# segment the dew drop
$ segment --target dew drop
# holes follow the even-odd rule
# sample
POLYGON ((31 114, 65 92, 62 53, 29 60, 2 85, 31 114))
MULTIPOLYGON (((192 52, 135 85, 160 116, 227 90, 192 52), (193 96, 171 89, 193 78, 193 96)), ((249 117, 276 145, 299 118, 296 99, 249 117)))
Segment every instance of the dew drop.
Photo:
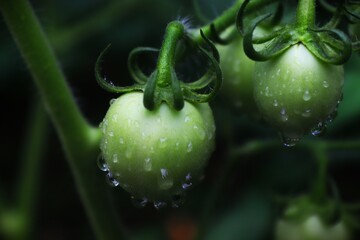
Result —
POLYGON ((155 209, 159 210, 167 206, 167 203, 165 202, 158 201, 154 201, 153 206, 154 204, 155 209))
POLYGON ((311 116, 311 111, 312 110, 308 109, 306 110, 301 114, 302 116, 307 118, 311 116))
POLYGON ((333 122, 333 121, 337 116, 338 113, 337 108, 330 114, 329 115, 326 120, 326 121, 330 123, 333 122))
POLYGON ((152 170, 152 163, 150 158, 146 158, 144 161, 144 170, 148 172, 152 170))
POLYGON ((114 135, 113 131, 111 131, 107 134, 111 137, 115 136, 114 135))
POLYGON ((285 134, 287 133, 281 133, 281 138, 284 146, 287 147, 292 147, 294 146, 299 142, 300 138, 296 137, 291 137, 287 135, 285 134))
POLYGON ((274 98, 273 105, 275 107, 279 106, 278 105, 278 101, 275 99, 274 98))
POLYGON ((316 127, 315 127, 311 130, 311 134, 314 136, 319 136, 323 135, 326 131, 327 125, 326 127, 326 123, 322 122, 319 122, 316 127))
POLYGON ((105 172, 109 170, 107 163, 105 161, 104 157, 100 154, 97 160, 97 164, 100 170, 105 172))
POLYGON ((109 105, 112 105, 116 100, 117 99, 112 99, 109 101, 109 105))
POLYGON ((115 154, 113 156, 113 163, 117 163, 118 161, 118 156, 119 155, 115 154))
POLYGON ((328 88, 329 87, 329 83, 325 80, 323 82, 323 86, 324 88, 328 88))
POLYGON ((185 182, 182 184, 182 188, 185 190, 188 190, 192 185, 191 179, 192 179, 191 175, 192 174, 188 173, 185 178, 185 182))
POLYGON ((265 96, 269 97, 270 95, 269 87, 267 86, 265 89, 265 96))
POLYGON ((309 101, 311 99, 311 95, 309 91, 310 90, 306 90, 303 95, 303 100, 305 101, 309 101))
POLYGON ((286 112, 285 108, 282 108, 280 111, 280 116, 282 121, 285 122, 288 120, 288 116, 286 112))
POLYGON ((165 148, 166 146, 166 144, 167 138, 164 137, 159 139, 160 144, 160 148, 165 148))
POLYGON ((186 116, 184 120, 184 122, 189 122, 190 121, 190 117, 188 116, 186 116))
POLYGON ((112 173, 110 172, 108 172, 106 176, 107 181, 110 186, 115 187, 119 185, 119 181, 113 177, 112 173))
POLYGON ((138 208, 142 208, 146 206, 148 202, 148 199, 146 198, 136 198, 133 196, 132 195, 131 199, 133 206, 137 207, 138 208))
POLYGON ((161 178, 164 179, 168 176, 168 172, 167 169, 161 168, 163 169, 160 169, 161 174, 161 178))
POLYGON ((189 142, 187 146, 187 151, 188 153, 192 151, 193 147, 192 142, 189 142))
POLYGON ((173 185, 173 178, 169 176, 167 169, 162 168, 164 169, 160 169, 161 177, 158 181, 159 188, 162 190, 166 190, 170 189, 173 185))
POLYGON ((124 139, 120 137, 119 139, 119 143, 122 144, 124 144, 124 139))

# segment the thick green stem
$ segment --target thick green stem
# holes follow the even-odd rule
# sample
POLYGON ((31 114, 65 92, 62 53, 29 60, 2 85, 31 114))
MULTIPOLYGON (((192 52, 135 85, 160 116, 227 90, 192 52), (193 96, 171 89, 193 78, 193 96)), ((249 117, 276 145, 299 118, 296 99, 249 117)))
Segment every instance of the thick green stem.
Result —
POLYGON ((171 84, 171 77, 174 65, 177 44, 181 39, 184 35, 184 27, 179 21, 175 21, 168 24, 160 52, 157 64, 157 85, 162 86, 162 87, 167 86, 171 84))
POLYGON ((96 159, 100 137, 100 130, 89 125, 82 115, 78 108, 55 57, 52 49, 29 3, 25 0, 0 0, 0 8, 4 18, 33 77, 39 89, 44 103, 55 126, 65 150, 66 155, 75 179, 76 184, 94 230, 99 239, 118 239, 121 235, 121 231, 118 225, 114 210, 107 192, 107 187, 102 175, 96 168, 96 159))
POLYGON ((327 190, 327 173, 328 159, 325 148, 323 144, 319 142, 318 144, 313 145, 313 149, 314 155, 316 159, 318 171, 314 182, 312 186, 312 191, 311 195, 313 199, 313 201, 319 204, 321 204, 326 200, 327 190))
MULTIPOLYGON (((218 17, 211 22, 211 23, 201 27, 200 28, 208 38, 210 38, 212 33, 211 32, 211 25, 213 24, 216 30, 219 34, 225 30, 230 26, 235 24, 235 21, 237 13, 244 0, 238 0, 234 5, 225 11, 218 17)), ((249 13, 253 12, 264 6, 268 5, 276 1, 277 0, 254 0, 250 1, 246 8, 246 12, 249 13)), ((196 29, 192 31, 193 38, 196 42, 201 43, 204 41, 200 35, 199 29, 196 29)))
POLYGON ((299 0, 299 1, 296 14, 296 23, 297 27, 306 29, 311 28, 313 28, 315 25, 315 0, 299 0))

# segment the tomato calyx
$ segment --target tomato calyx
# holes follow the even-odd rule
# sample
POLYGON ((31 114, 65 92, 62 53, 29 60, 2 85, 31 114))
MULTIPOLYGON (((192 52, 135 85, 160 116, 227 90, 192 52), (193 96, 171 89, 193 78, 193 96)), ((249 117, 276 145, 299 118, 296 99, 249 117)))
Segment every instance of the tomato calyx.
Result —
POLYGON ((244 36, 244 50, 248 57, 256 61, 266 61, 282 53, 291 46, 300 43, 304 44, 317 58, 327 63, 338 65, 342 65, 350 58, 353 48, 353 44, 348 36, 343 32, 336 28, 337 24, 326 24, 322 27, 319 28, 315 26, 313 13, 315 6, 307 13, 303 13, 301 6, 301 1, 299 4, 298 13, 308 17, 309 20, 300 21, 301 17, 300 15, 296 22, 284 26, 272 33, 259 39, 253 39, 253 32, 260 23, 269 18, 273 14, 269 13, 258 16, 250 23, 250 28, 244 29, 243 19, 246 6, 249 2, 249 0, 245 0, 238 13, 236 23, 239 30, 244 36), (258 51, 254 45, 261 45, 267 46, 258 51))
POLYGON ((188 34, 183 24, 177 20, 168 24, 161 49, 142 47, 135 48, 129 55, 128 62, 128 66, 131 76, 135 81, 135 85, 124 87, 115 86, 113 83, 109 82, 100 74, 101 70, 100 64, 104 55, 108 49, 110 45, 101 52, 96 62, 95 69, 96 80, 101 87, 110 92, 117 93, 140 91, 144 92, 143 104, 148 110, 153 110, 159 107, 162 102, 165 102, 175 110, 181 110, 184 106, 184 100, 194 103, 201 103, 210 101, 218 92, 222 81, 222 74, 219 65, 220 60, 218 51, 212 42, 205 36, 200 29, 200 33, 204 41, 205 47, 195 43, 188 34), (207 72, 197 80, 190 83, 186 83, 180 80, 175 70, 176 62, 179 57, 180 52, 178 50, 181 43, 184 47, 193 46, 208 60, 209 64, 207 72), (158 52, 159 54, 156 69, 148 76, 141 70, 137 63, 138 55, 149 52, 158 52))

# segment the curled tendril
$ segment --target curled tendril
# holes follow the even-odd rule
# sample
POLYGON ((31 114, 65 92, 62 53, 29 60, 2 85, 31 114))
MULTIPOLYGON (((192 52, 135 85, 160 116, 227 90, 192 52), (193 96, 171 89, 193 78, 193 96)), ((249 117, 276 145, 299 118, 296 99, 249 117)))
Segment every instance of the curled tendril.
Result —
POLYGON ((158 52, 159 50, 155 48, 145 47, 137 47, 130 52, 128 59, 128 67, 130 74, 135 81, 140 84, 144 84, 146 83, 149 76, 147 76, 142 72, 137 63, 138 57, 141 54, 147 52, 158 52))
MULTIPOLYGON (((351 1, 342 1, 336 8, 329 4, 324 0, 320 4, 334 12, 334 17, 323 27, 311 29, 309 25, 306 29, 293 24, 287 25, 267 35, 259 37, 254 37, 254 32, 258 25, 271 17, 271 12, 257 17, 249 23, 246 30, 244 24, 245 9, 250 0, 245 0, 239 9, 236 20, 237 28, 243 36, 244 51, 249 58, 256 61, 265 61, 280 54, 293 45, 299 43, 303 44, 317 57, 321 60, 328 63, 338 65, 344 64, 350 57, 353 49, 359 49, 359 43, 352 43, 349 37, 343 32, 335 28, 339 23, 341 18, 345 13, 353 18, 360 18, 357 14, 348 10, 347 5, 351 1), (255 48, 256 43, 260 46, 255 48)), ((351 4, 359 4, 359 2, 351 2, 351 4)), ((280 11, 279 6, 277 11, 280 11)))
POLYGON ((243 42, 244 46, 244 50, 247 56, 252 59, 256 61, 265 61, 283 52, 295 42, 292 39, 292 35, 287 33, 287 29, 285 28, 275 32, 269 35, 258 39, 255 42, 253 38, 253 33, 257 26, 263 21, 272 15, 269 13, 264 15, 256 17, 250 24, 249 31, 245 33, 243 42), (257 43, 267 44, 267 46, 261 50, 257 51, 254 46, 254 42, 257 43))
POLYGON ((212 38, 214 42, 219 44, 222 45, 226 45, 230 43, 234 38, 236 35, 232 33, 226 38, 221 38, 216 29, 214 24, 211 24, 210 26, 211 40, 212 38))
POLYGON ((138 91, 143 89, 143 87, 142 86, 138 84, 134 84, 133 86, 122 87, 116 86, 111 82, 108 82, 105 77, 102 77, 101 74, 101 64, 103 57, 109 48, 110 48, 111 44, 110 44, 102 51, 97 59, 95 66, 95 77, 98 84, 104 89, 109 92, 116 93, 122 93, 134 91, 138 91))
POLYGON ((198 45, 200 51, 209 61, 211 66, 207 72, 200 78, 198 80, 191 83, 182 83, 182 91, 185 99, 191 102, 207 102, 211 100, 215 96, 219 90, 221 86, 222 80, 222 73, 219 65, 220 59, 219 54, 216 48, 212 42, 205 36, 202 30, 200 30, 200 33, 205 42, 211 50, 210 52, 204 48, 198 45), (211 87, 211 89, 209 93, 198 93, 198 91, 204 90, 204 89, 211 87), (210 87, 210 86, 213 82, 213 85, 210 87))
POLYGON ((338 6, 336 7, 330 4, 325 0, 319 0, 320 4, 322 7, 330 12, 334 13, 334 14, 331 20, 327 23, 326 27, 335 27, 339 24, 342 17, 345 17, 349 23, 356 23, 360 21, 360 14, 355 11, 359 9, 360 8, 352 9, 354 5, 360 5, 360 1, 343 0, 338 2, 338 6))

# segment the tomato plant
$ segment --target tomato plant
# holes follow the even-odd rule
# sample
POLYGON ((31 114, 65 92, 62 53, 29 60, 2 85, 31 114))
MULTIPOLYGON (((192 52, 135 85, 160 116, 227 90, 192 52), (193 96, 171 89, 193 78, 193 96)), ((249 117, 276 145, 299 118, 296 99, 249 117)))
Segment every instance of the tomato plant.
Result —
POLYGON ((360 143, 358 136, 359 106, 358 55, 351 54, 360 50, 356 32, 360 18, 358 1, 301 0, 297 1, 251 0, 193 0, 193 6, 185 5, 180 0, 78 1, 56 1, 0 0, 0 29, 5 29, 0 40, 0 71, 3 120, 2 164, 0 176, 0 239, 54 239, 183 239, 185 235, 198 239, 269 239, 275 232, 278 239, 300 238, 305 239, 356 239, 359 213, 358 166, 360 143), (29 76, 34 80, 41 103, 33 100, 29 76), (329 129, 325 137, 300 139, 307 134, 322 135, 327 124, 329 129), (30 105, 28 124, 24 119, 26 102, 37 102, 30 105), (243 117, 243 113, 265 120, 260 122, 243 117), (290 204, 300 196, 309 196, 297 205, 290 204), (273 130, 279 132, 285 145, 294 148, 285 148, 273 130), (23 57, 30 74, 26 72, 18 53, 23 57), (46 117, 51 120, 54 128, 47 128, 46 117), (280 213, 284 202, 291 203, 280 213), (222 93, 224 98, 218 100, 217 93, 222 93), (192 189, 201 179, 205 182, 192 189), (179 11, 189 17, 178 17, 179 11))
POLYGON ((205 165, 214 148, 215 127, 211 109, 206 103, 194 104, 187 102, 181 111, 172 110, 166 103, 161 104, 157 110, 149 111, 142 105, 143 93, 129 93, 121 96, 112 103, 101 125, 103 136, 101 143, 101 150, 110 174, 120 185, 137 199, 158 203, 176 198, 200 179, 205 165))

